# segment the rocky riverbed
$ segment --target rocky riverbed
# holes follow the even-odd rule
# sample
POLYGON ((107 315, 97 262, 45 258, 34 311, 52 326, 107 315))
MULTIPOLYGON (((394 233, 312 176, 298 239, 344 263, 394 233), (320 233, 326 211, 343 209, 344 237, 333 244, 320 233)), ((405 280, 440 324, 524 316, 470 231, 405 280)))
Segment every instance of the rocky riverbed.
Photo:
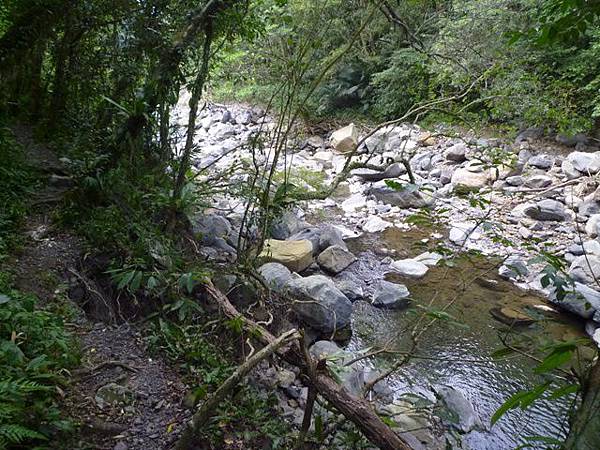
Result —
MULTIPOLYGON (((497 335, 508 326, 530 336, 557 338, 576 335, 583 330, 600 342, 600 240, 600 191, 596 175, 600 170, 600 153, 593 142, 580 136, 570 140, 560 136, 557 142, 542 141, 537 130, 525 130, 514 143, 471 136, 451 137, 442 131, 427 132, 414 125, 403 124, 386 127, 366 139, 352 160, 369 163, 369 168, 355 169, 326 200, 311 200, 281 214, 273 223, 258 270, 273 290, 295 300, 290 307, 298 319, 313 330, 312 354, 334 358, 347 388, 359 393, 366 383, 379 377, 407 347, 406 336, 424 310, 447 313, 445 322, 428 332, 418 346, 421 357, 374 387, 373 399, 382 413, 392 416, 416 448, 444 448, 446 438, 456 446, 497 449, 515 444, 516 431, 561 436, 560 410, 554 418, 541 406, 524 416, 510 415, 508 422, 489 429, 489 417, 508 395, 533 384, 528 361, 494 362, 489 355, 500 343, 497 335), (566 295, 557 295, 553 283, 555 271, 547 269, 550 261, 555 267, 564 263, 564 274, 575 282, 566 286, 566 295), (369 348, 387 348, 391 353, 346 364, 369 348)), ((269 147, 258 150, 249 144, 259 132, 274 129, 273 121, 258 108, 210 105, 203 110, 195 138, 197 150, 192 158, 200 181, 239 167, 228 181, 242 186, 248 179, 242 167, 270 164, 269 147)), ((286 158, 281 158, 277 170, 309 193, 330 184, 346 165, 348 153, 367 132, 353 125, 321 135, 295 136, 289 143, 286 158)), ((212 206, 194 218, 195 231, 203 236, 204 252, 209 258, 231 259, 239 239, 236 227, 244 213, 244 201, 231 193, 214 196, 212 206)), ((299 421, 306 390, 293 373, 280 372, 276 377, 263 377, 262 382, 279 387, 283 407, 293 420, 299 421)), ((179 124, 185 124, 185 108, 180 108, 179 124)))

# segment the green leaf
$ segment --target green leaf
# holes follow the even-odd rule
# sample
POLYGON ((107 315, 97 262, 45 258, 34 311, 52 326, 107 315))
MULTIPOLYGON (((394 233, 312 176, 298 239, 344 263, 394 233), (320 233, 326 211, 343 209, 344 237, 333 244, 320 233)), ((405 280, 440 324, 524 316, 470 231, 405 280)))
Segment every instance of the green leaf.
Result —
POLYGON ((549 400, 553 400, 567 396, 574 393, 578 392, 580 388, 580 384, 571 384, 562 387, 556 390, 549 396, 549 400))
POLYGON ((557 349, 545 358, 534 370, 535 373, 540 374, 546 373, 559 367, 568 362, 572 358, 573 352, 571 349, 557 349))

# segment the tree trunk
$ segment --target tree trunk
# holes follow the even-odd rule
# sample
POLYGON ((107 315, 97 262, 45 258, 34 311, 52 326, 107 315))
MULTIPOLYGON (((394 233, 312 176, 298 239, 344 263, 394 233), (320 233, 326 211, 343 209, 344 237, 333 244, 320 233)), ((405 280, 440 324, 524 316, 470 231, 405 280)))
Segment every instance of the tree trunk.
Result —
MULTIPOLYGON (((326 372, 317 372, 310 380, 317 392, 343 414, 347 418, 354 423, 367 439, 382 450, 412 450, 410 446, 387 425, 381 419, 373 410, 367 401, 351 394, 330 377, 326 372)), ((274 342, 276 338, 267 330, 238 312, 225 295, 209 282, 205 287, 209 296, 219 304, 225 314, 230 318, 241 320, 246 328, 259 340, 266 345, 274 342)), ((310 376, 309 370, 310 362, 306 362, 297 344, 286 351, 281 350, 277 352, 279 356, 289 363, 298 367, 310 376)))
POLYGON ((595 450, 600 449, 600 359, 597 359, 591 369, 583 389, 583 401, 576 413, 564 448, 567 450, 595 450))

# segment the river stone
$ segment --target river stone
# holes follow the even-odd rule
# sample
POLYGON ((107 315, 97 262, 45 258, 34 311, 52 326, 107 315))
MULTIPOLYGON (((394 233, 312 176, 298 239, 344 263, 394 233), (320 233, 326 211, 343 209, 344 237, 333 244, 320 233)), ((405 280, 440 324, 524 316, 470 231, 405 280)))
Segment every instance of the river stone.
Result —
POLYGON ((416 261, 420 262, 425 265, 430 267, 435 266, 444 258, 441 254, 434 252, 425 252, 413 258, 416 261))
POLYGON ((466 161, 467 145, 460 143, 451 146, 446 150, 444 155, 447 160, 459 163, 466 161))
POLYGON ((435 202, 433 196, 429 193, 424 194, 417 190, 408 188, 401 190, 396 190, 388 186, 383 182, 378 182, 372 186, 369 192, 372 195, 378 200, 385 203, 402 208, 420 208, 432 205, 435 202))
POLYGON ((584 174, 595 174, 600 172, 600 154, 596 153, 588 153, 575 151, 571 153, 567 156, 566 161, 570 162, 575 170, 584 174))
POLYGON ((580 216, 588 217, 596 214, 600 214, 600 202, 599 202, 592 198, 587 198, 579 204, 578 208, 578 212, 580 216))
POLYGON ((376 285, 373 294, 371 303, 375 306, 390 309, 396 309, 403 308, 409 305, 410 301, 409 299, 410 293, 405 285, 389 282, 385 280, 380 280, 376 285))
POLYGON ((285 240, 302 229, 309 226, 305 221, 300 220, 294 212, 289 210, 280 215, 271 225, 271 237, 280 240, 285 240))
POLYGON ((459 246, 465 245, 467 241, 471 242, 475 241, 481 237, 481 233, 477 223, 470 221, 465 222, 456 222, 452 223, 450 228, 449 237, 450 241, 459 246))
POLYGON ((230 235, 232 231, 232 227, 229 221, 224 217, 214 214, 208 214, 204 215, 200 215, 192 218, 192 230, 194 234, 199 236, 202 242, 208 245, 212 244, 215 240, 219 238, 223 239, 230 235))
POLYGON ((524 313, 514 309, 507 307, 501 308, 492 308, 490 311, 491 315, 497 320, 501 322, 510 326, 514 326, 529 325, 535 322, 533 319, 524 313))
POLYGON ((429 269, 425 264, 414 259, 395 260, 390 266, 390 269, 402 276, 418 279, 423 277, 429 269))
POLYGON ((364 181, 371 182, 375 182, 380 181, 385 179, 396 178, 406 173, 406 169, 403 164, 399 163, 395 163, 388 166, 385 170, 381 171, 374 170, 368 169, 357 169, 352 171, 352 175, 360 178, 364 181))
POLYGON ((583 256, 576 257, 570 267, 568 272, 571 277, 576 281, 588 284, 596 283, 596 279, 600 283, 600 256, 594 255, 581 255, 583 256))
POLYGON ((526 180, 525 185, 526 187, 531 188, 538 189, 547 187, 551 185, 553 181, 551 177, 544 175, 535 175, 526 180))
POLYGON ((365 208, 367 200, 363 194, 359 193, 355 193, 348 198, 342 202, 341 207, 344 212, 349 213, 353 212, 357 209, 365 208))
POLYGON ((554 164, 554 159, 552 156, 545 154, 542 154, 531 157, 528 161, 528 165, 541 169, 546 170, 550 169, 554 164))
POLYGON ((319 254, 317 261, 320 267, 333 274, 337 274, 345 269, 357 260, 353 254, 346 249, 336 245, 332 245, 319 254))
POLYGON ((335 245, 345 249, 347 248, 340 231, 331 225, 327 225, 322 227, 311 227, 305 228, 289 237, 288 240, 309 240, 313 246, 313 255, 316 255, 330 246, 335 245))
POLYGON ((352 302, 364 299, 364 292, 362 286, 358 283, 354 281, 347 279, 342 280, 336 280, 335 283, 337 288, 352 302))
POLYGON ((589 319, 594 318, 595 321, 600 322, 595 316, 600 309, 600 292, 576 281, 573 288, 568 288, 564 298, 559 299, 555 289, 551 291, 548 298, 550 302, 563 309, 573 313, 585 319, 589 319))
POLYGON ((282 264, 292 271, 297 272, 301 272, 310 266, 314 260, 312 254, 313 246, 309 240, 281 240, 269 239, 265 241, 263 250, 260 257, 270 262, 276 262, 282 264))
POLYGON ((113 382, 102 386, 96 391, 95 400, 99 408, 103 409, 114 406, 124 406, 133 402, 134 398, 134 393, 128 388, 113 382))
POLYGON ((585 229, 587 235, 593 238, 599 237, 600 233, 600 214, 594 214, 592 215, 591 215, 586 224, 585 229))
POLYGON ((450 413, 447 422, 459 431, 463 433, 467 433, 473 430, 482 428, 481 421, 472 404, 461 391, 449 386, 441 386, 436 389, 436 394, 439 399, 439 403, 441 407, 450 413))
POLYGON ((334 284, 329 278, 321 275, 313 275, 308 277, 294 279, 288 282, 285 287, 285 292, 293 301, 292 308, 300 320, 319 332, 330 334, 349 326, 352 309, 352 305, 350 301, 334 284))
POLYGON ((524 182, 526 181, 524 177, 522 176, 517 175, 515 176, 511 176, 506 178, 505 182, 509 185, 515 187, 521 186, 526 183, 524 182))
POLYGON ((524 214, 534 219, 542 221, 564 221, 567 216, 563 204, 555 200, 550 199, 546 199, 536 203, 536 204, 527 206, 524 210, 524 214))
POLYGON ((350 152, 354 150, 358 144, 358 131, 356 126, 353 123, 332 133, 331 138, 331 145, 337 152, 342 153, 346 153, 350 152))
POLYGON ((503 265, 498 269, 499 276, 505 279, 520 279, 527 276, 530 273, 526 265, 519 257, 515 256, 509 256, 505 261, 503 265))
POLYGON ((314 343, 309 350, 310 355, 318 361, 324 359, 328 360, 328 364, 332 364, 336 367, 335 371, 342 383, 342 385, 354 395, 359 396, 362 392, 365 382, 365 371, 356 363, 346 366, 345 364, 349 362, 353 359, 353 355, 349 352, 343 350, 332 341, 321 340, 314 343))
POLYGON ((271 262, 273 263, 267 263, 259 267, 258 271, 265 280, 268 286, 273 290, 277 292, 282 292, 286 283, 292 279, 292 274, 288 268, 279 263, 271 262))
POLYGON ((561 169, 563 173, 564 173, 568 180, 570 180, 578 178, 582 176, 582 173, 577 170, 574 166, 572 162, 566 159, 562 162, 561 167, 561 169))
POLYGON ((369 233, 373 233, 380 232, 394 225, 393 224, 382 219, 378 216, 371 216, 363 223, 362 228, 365 232, 369 233))

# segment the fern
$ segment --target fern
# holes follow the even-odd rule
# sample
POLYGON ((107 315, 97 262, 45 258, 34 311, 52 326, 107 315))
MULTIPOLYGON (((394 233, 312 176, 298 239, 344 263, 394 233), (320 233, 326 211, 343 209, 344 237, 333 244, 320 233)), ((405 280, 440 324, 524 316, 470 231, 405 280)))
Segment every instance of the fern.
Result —
POLYGON ((7 425, 0 425, 0 435, 7 440, 8 444, 19 444, 29 440, 48 440, 45 436, 40 433, 20 425, 12 424, 7 425))

